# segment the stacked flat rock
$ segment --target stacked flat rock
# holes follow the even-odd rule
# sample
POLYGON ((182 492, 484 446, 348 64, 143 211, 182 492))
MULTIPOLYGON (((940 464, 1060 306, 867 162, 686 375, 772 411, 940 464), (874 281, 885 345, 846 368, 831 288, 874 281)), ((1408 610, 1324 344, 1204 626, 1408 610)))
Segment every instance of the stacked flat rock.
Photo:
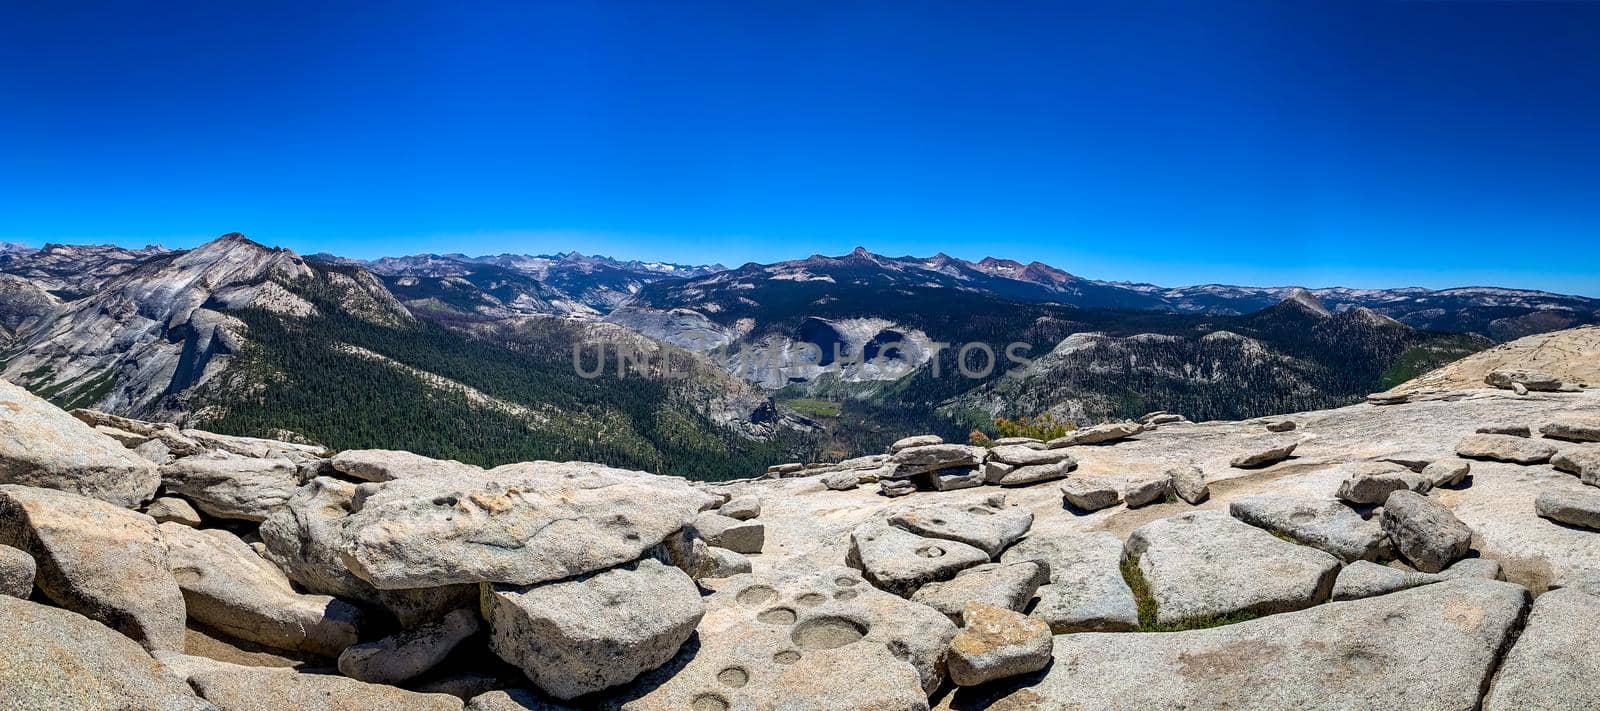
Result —
POLYGON ((1052 449, 1064 447, 1099 444, 1113 442, 1139 434, 1145 430, 1145 426, 1136 422, 1121 422, 1098 425, 1069 433, 1061 437, 1049 441, 1046 446, 1052 449))
POLYGON ((1426 492, 1434 486, 1432 479, 1425 475, 1416 473, 1401 465, 1385 462, 1358 462, 1342 465, 1340 469, 1345 473, 1345 477, 1338 487, 1337 496, 1344 501, 1358 505, 1380 505, 1395 491, 1411 491, 1426 492))
POLYGON ((1590 414, 1576 414, 1559 418, 1541 426, 1540 433, 1547 438, 1559 439, 1580 442, 1600 442, 1600 415, 1590 414))
POLYGON ((1050 579, 1037 590, 1038 601, 1029 614, 1044 621, 1055 634, 1079 632, 1116 632, 1137 629, 1139 622, 1135 597, 1120 571, 1124 543, 1115 535, 1107 532, 1087 533, 1034 533, 1009 549, 1000 558, 1004 563, 1038 561, 1047 564, 1050 579))
POLYGON ((1459 456, 1471 459, 1486 459, 1528 465, 1545 463, 1558 453, 1558 447, 1547 441, 1506 435, 1486 434, 1473 434, 1463 439, 1457 444, 1456 451, 1459 456))
POLYGON ((1562 389, 1563 381, 1558 377, 1546 372, 1521 368, 1504 368, 1491 371, 1485 376, 1485 383, 1493 387, 1504 389, 1512 389, 1519 385, 1529 391, 1557 391, 1562 389))
POLYGON ((1337 501, 1268 494, 1238 499, 1229 505, 1229 514, 1246 523, 1329 553, 1345 562, 1377 560, 1388 539, 1377 521, 1365 520, 1353 510, 1337 501))
POLYGON ((891 460, 896 466, 895 477, 902 478, 943 470, 976 468, 982 464, 986 455, 986 450, 977 446, 949 444, 926 444, 902 448, 895 452, 891 460))
POLYGON ((0 464, 0 484, 14 484, 66 491, 101 500, 120 507, 135 507, 153 498, 161 482, 154 464, 130 451, 118 442, 16 385, 0 379, 0 464))

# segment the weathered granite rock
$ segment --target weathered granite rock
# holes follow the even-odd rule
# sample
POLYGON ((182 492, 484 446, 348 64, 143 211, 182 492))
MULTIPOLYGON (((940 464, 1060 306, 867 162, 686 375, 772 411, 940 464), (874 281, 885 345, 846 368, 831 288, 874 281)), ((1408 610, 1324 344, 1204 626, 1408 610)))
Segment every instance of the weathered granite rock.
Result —
POLYGON ((1411 401, 1413 393, 1409 392, 1386 391, 1382 392, 1368 394, 1364 399, 1370 404, 1376 406, 1383 406, 1405 404, 1411 401))
POLYGON ((317 477, 296 491, 286 503, 271 512, 259 527, 259 534, 266 548, 263 557, 277 565, 292 581, 311 592, 377 604, 377 592, 370 584, 350 572, 343 562, 344 536, 342 526, 354 505, 355 485, 329 477, 317 477))
POLYGON ((1425 467, 1421 473, 1422 477, 1428 481, 1432 487, 1449 487, 1458 485, 1464 481, 1471 471, 1471 464, 1467 460, 1450 458, 1432 462, 1425 467))
POLYGON ((1008 474, 1016 470, 1017 466, 997 461, 991 459, 986 461, 983 468, 985 482, 991 484, 997 484, 1008 474))
POLYGON ((418 677, 440 664, 460 643, 480 630, 481 623, 476 612, 469 609, 458 609, 437 620, 383 639, 346 647, 338 657, 338 670, 348 677, 369 683, 398 684, 418 677))
POLYGON ((256 459, 230 455, 199 455, 180 459, 160 468, 162 481, 166 491, 183 497, 207 515, 222 518, 261 522, 273 510, 286 502, 301 485, 297 464, 288 459, 256 459))
POLYGON ((203 711, 215 708, 197 697, 183 681, 170 675, 136 642, 74 612, 0 595, 0 707, 19 710, 54 710, 203 711))
POLYGON ((1027 486, 1040 483, 1062 479, 1068 476, 1077 465, 1076 459, 1069 457, 1061 461, 1051 464, 1043 464, 1015 467, 991 482, 1006 487, 1027 486))
POLYGON ((879 492, 882 496, 893 498, 908 495, 916 492, 916 486, 912 481, 904 479, 886 479, 879 480, 879 492))
POLYGON ((31 595, 37 571, 36 563, 30 555, 23 551, 7 545, 0 545, 0 596, 5 596, 26 599, 31 595))
POLYGON ((1381 505, 1394 491, 1416 491, 1425 492, 1432 489, 1432 480, 1424 475, 1416 473, 1401 465, 1388 462, 1353 462, 1339 467, 1347 475, 1337 488, 1337 496, 1344 501, 1359 505, 1381 505))
POLYGON ((1123 493, 1123 499, 1128 508, 1136 508, 1162 502, 1170 491, 1170 480, 1166 478, 1158 478, 1133 483, 1129 485, 1123 493))
POLYGON ((1071 432, 1064 436, 1047 442, 1047 447, 1052 449, 1064 447, 1109 443, 1127 438, 1142 433, 1145 429, 1144 425, 1130 421, 1126 422, 1103 424, 1071 432))
POLYGON ((998 447, 1001 446, 1025 446, 1037 449, 1042 449, 1046 448, 1046 443, 1040 439, 1029 437, 1005 437, 994 440, 993 444, 998 447))
POLYGON ((978 602, 1018 611, 1023 610, 1040 586, 1050 581, 1049 565, 1036 559, 1006 563, 981 565, 961 571, 950 581, 927 583, 911 596, 911 600, 927 605, 944 614, 957 624, 962 624, 962 615, 968 604, 978 602))
POLYGON ((1535 501, 1535 510, 1538 516, 1572 526, 1600 530, 1600 491, 1591 490, 1551 489, 1539 494, 1535 501))
POLYGON ((1350 563, 1339 574, 1335 583, 1331 599, 1335 601, 1345 601, 1371 597, 1447 580, 1444 576, 1438 574, 1411 572, 1363 560, 1350 563))
POLYGON ((534 462, 512 471, 502 467, 476 479, 406 479, 380 484, 344 522, 344 562, 353 573, 380 589, 420 588, 471 582, 498 582, 527 585, 573 577, 632 561, 693 521, 711 497, 681 480, 589 464, 534 462))
POLYGON ((1072 457, 1070 453, 1060 450, 1040 449, 1034 446, 1020 444, 997 446, 989 450, 988 461, 995 461, 1016 466, 1025 466, 1057 463, 1072 457))
POLYGON ((168 444, 161 440, 151 440, 132 449, 135 454, 157 466, 168 464, 176 458, 168 444))
POLYGON ((300 673, 284 668, 245 666, 190 656, 162 654, 161 661, 168 669, 187 682, 197 693, 223 711, 282 711, 286 709, 315 709, 319 711, 461 711, 463 705, 460 699, 445 694, 419 693, 381 684, 371 684, 331 674, 300 673))
POLYGON ((761 504, 759 498, 752 496, 738 496, 721 505, 717 511, 721 515, 741 521, 745 521, 759 517, 761 510, 761 504))
POLYGON ((890 453, 896 453, 911 448, 943 444, 944 440, 940 437, 936 435, 919 435, 900 439, 891 444, 889 448, 890 453))
POLYGON ((224 530, 199 530, 175 523, 163 523, 160 528, 169 548, 169 564, 183 596, 189 618, 233 637, 279 649, 298 650, 332 658, 358 641, 363 618, 360 608, 326 595, 304 595, 296 592, 283 572, 260 557, 238 537, 224 530))
POLYGON ((1491 580, 1504 580, 1505 578, 1501 565, 1497 561, 1481 558, 1466 558, 1458 561, 1439 573, 1440 576, 1446 579, 1453 579, 1469 577, 1491 580))
POLYGON ((959 571, 990 561, 990 556, 982 550, 961 542, 926 538, 874 520, 859 526, 851 533, 851 547, 846 561, 849 566, 859 570, 875 587, 907 598, 927 583, 952 579, 959 571))
POLYGON ((126 508, 135 508, 152 498, 161 483, 155 466, 116 441, 40 398, 5 380, 0 380, 0 484, 14 484, 73 492, 126 508))
POLYGON ((701 537, 711 546, 724 548, 739 553, 760 553, 764 545, 765 535, 765 528, 763 524, 753 521, 736 519, 715 512, 705 511, 694 518, 694 527, 701 537))
POLYGON ((891 515, 888 520, 890 525, 924 537, 956 541, 978 548, 993 557, 1026 534, 1033 521, 1033 515, 1029 510, 1019 507, 1005 507, 1002 499, 965 507, 933 506, 915 508, 891 515))
POLYGON ((829 569, 732 578, 706 600, 707 613, 698 630, 698 645, 638 683, 634 699, 623 705, 624 711, 672 711, 743 708, 794 711, 910 711, 927 708, 927 698, 944 680, 943 656, 957 629, 946 617, 925 606, 875 590, 849 569, 829 569))
POLYGON ((1503 368, 1490 371, 1485 377, 1485 383, 1493 387, 1504 389, 1512 389, 1514 385, 1521 385, 1528 390, 1537 391, 1557 391, 1561 389, 1563 384, 1560 378, 1547 372, 1518 368, 1503 368))
POLYGON ((1279 421, 1269 422, 1265 427, 1267 431, 1278 433, 1293 431, 1297 428, 1297 423, 1292 420, 1281 420, 1279 421))
POLYGON ((964 611, 965 626, 951 641, 947 663, 951 681, 959 686, 974 686, 996 680, 1037 672, 1050 664, 1053 651, 1051 630, 1043 621, 1028 617, 1011 609, 974 601, 964 611))
POLYGON ((1065 501, 1069 506, 1085 511, 1095 511, 1113 506, 1121 502, 1121 493, 1115 483, 1109 480, 1090 476, 1075 476, 1067 479, 1060 487, 1065 501))
POLYGON ((1166 472, 1169 478, 1171 489, 1179 498, 1192 505, 1197 505, 1207 500, 1210 495, 1209 487, 1206 481, 1203 471, 1198 467, 1189 465, 1170 468, 1166 472))
POLYGON ((490 691, 471 698, 465 706, 465 711, 576 711, 571 707, 557 704, 546 700, 535 692, 525 689, 508 689, 490 691))
POLYGON ((152 649, 183 649, 185 614, 184 599, 169 571, 166 545, 153 518, 95 499, 59 491, 11 485, 0 485, 0 545, 8 545, 28 553, 37 563, 36 585, 53 603, 105 624, 152 649))
POLYGON ((483 615, 492 631, 490 647, 502 659, 522 669, 540 690, 556 698, 566 700, 630 682, 641 674, 659 667, 673 657, 694 632, 704 612, 697 587, 685 572, 649 558, 629 565, 558 582, 524 587, 487 584, 483 586, 483 615))
POLYGON ((1282 541, 1271 534, 1218 511, 1196 511, 1148 523, 1133 532, 1126 543, 1126 554, 1137 557, 1139 568, 1157 605, 1157 622, 1165 624, 1242 612, 1265 614, 1295 611, 1327 600, 1340 566, 1338 559, 1323 551, 1282 541))
POLYGON ((687 571, 697 581, 701 580, 723 578, 751 572, 752 568, 751 562, 745 555, 723 548, 708 546, 701 542, 696 549, 695 563, 692 569, 687 571))
POLYGON ((891 460, 896 466, 896 476, 902 478, 945 469, 978 467, 983 463, 987 450, 977 446, 949 444, 930 444, 900 449, 895 452, 891 460))
POLYGON ((821 480, 823 484, 827 489, 837 491, 847 491, 857 488, 860 484, 860 477, 854 471, 844 471, 826 475, 821 480))
POLYGON ((1274 440, 1255 445, 1251 452, 1237 456, 1230 461, 1230 465, 1237 468, 1256 468, 1269 466, 1284 460, 1290 457, 1299 444, 1299 440, 1274 440))
POLYGON ((303 462, 326 458, 330 453, 326 448, 315 444, 298 443, 272 439, 224 435, 193 429, 185 429, 180 431, 183 436, 193 441, 204 451, 219 451, 247 458, 270 459, 287 459, 297 462, 303 462))
POLYGON ((1365 520, 1353 510, 1337 501, 1268 494, 1234 500, 1229 507, 1229 514, 1248 524, 1291 538, 1300 543, 1330 553, 1344 562, 1377 560, 1387 536, 1376 521, 1365 520))
POLYGON ((199 527, 202 522, 200 515, 187 501, 174 497, 160 497, 151 502, 146 508, 145 512, 159 523, 171 522, 193 527, 199 527))
POLYGON ((1579 448, 1575 447, 1563 449, 1551 459, 1552 466, 1558 470, 1578 475, 1582 483, 1592 486, 1600 486, 1600 447, 1589 447, 1579 448))
POLYGON ((482 468, 453 460, 438 460, 404 451, 390 450, 347 450, 332 456, 331 465, 334 470, 347 476, 367 482, 384 482, 400 479, 423 477, 442 477, 479 476, 485 472, 482 468))
POLYGON ((983 470, 978 468, 969 468, 967 469, 950 469, 933 472, 925 475, 930 478, 934 489, 941 492, 980 487, 986 483, 983 470))
POLYGON ((1399 491, 1392 494, 1384 504, 1381 520, 1382 527, 1393 542, 1397 551, 1418 570, 1425 572, 1439 572, 1464 556, 1470 548, 1472 531, 1442 504, 1424 495, 1409 491, 1399 491))
POLYGON ((1569 709, 1600 708, 1600 686, 1593 682, 1600 674, 1600 642, 1593 633, 1600 625, 1600 597, 1575 590, 1564 589, 1545 593, 1535 601, 1521 634, 1505 659, 1483 706, 1486 711, 1564 711, 1569 709))
POLYGON ((1048 564, 1050 581, 1037 590, 1038 602, 1030 614, 1046 622, 1055 634, 1092 631, 1112 632, 1133 630, 1139 626, 1137 607, 1134 595, 1119 570, 1124 545, 1116 535, 1108 532, 1078 533, 1050 532, 1031 535, 1006 551, 1000 560, 1007 563, 1037 559, 1048 564))
POLYGON ((1476 429, 1476 433, 1481 434, 1496 434, 1523 437, 1531 437, 1532 433, 1531 429, 1528 425, 1520 424, 1505 423, 1503 424, 1493 424, 1482 426, 1476 429))
POLYGON ((1580 442, 1600 442, 1600 415, 1590 414, 1574 414, 1555 419, 1540 427, 1540 432, 1544 437, 1580 442))
POLYGON ((1211 629, 1163 634, 1075 634, 1054 636, 1054 663, 1044 675, 957 691, 942 701, 939 709, 1185 709, 1192 711, 1235 709, 1404 709, 1411 711, 1457 711, 1476 707, 1504 646, 1509 642, 1527 605, 1527 590, 1505 582, 1462 579, 1364 600, 1331 604, 1211 629))
POLYGON ((1545 463, 1558 453, 1557 447, 1548 441, 1504 435, 1473 434, 1468 436, 1459 442, 1456 449, 1458 455, 1466 458, 1495 460, 1527 465, 1545 463))

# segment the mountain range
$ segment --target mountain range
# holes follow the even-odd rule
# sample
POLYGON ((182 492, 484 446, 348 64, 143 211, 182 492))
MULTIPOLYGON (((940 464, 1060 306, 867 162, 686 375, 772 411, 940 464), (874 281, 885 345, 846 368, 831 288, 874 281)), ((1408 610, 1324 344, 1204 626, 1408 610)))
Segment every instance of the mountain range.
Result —
POLYGON ((1357 290, 1206 285, 1174 288, 1086 279, 1047 265, 999 259, 885 257, 865 251, 733 268, 619 260, 570 252, 552 255, 420 255, 364 261, 323 254, 304 257, 230 234, 191 250, 59 245, 0 248, 0 375, 64 406, 93 408, 251 436, 292 431, 337 448, 391 446, 403 438, 412 451, 484 464, 540 458, 583 458, 703 478, 723 478, 761 461, 859 454, 910 431, 958 436, 994 427, 995 419, 1048 414, 1081 424, 1165 409, 1196 419, 1245 417, 1343 404, 1503 340, 1600 321, 1600 299, 1494 288, 1357 290), (983 356, 963 344, 984 344, 997 355, 1012 345, 1024 357, 970 378, 983 356), (643 356, 645 370, 681 373, 676 379, 619 374, 627 354, 643 356), (575 365, 575 354, 600 352, 604 375, 589 379, 575 365))

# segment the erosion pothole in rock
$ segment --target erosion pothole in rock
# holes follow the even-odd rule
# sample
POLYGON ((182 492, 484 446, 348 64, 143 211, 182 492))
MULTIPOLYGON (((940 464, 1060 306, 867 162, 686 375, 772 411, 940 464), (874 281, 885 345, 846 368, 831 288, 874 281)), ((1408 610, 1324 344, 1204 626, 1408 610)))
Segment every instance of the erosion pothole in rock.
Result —
POLYGON ((857 579, 845 576, 841 576, 835 579, 835 584, 844 587, 848 587, 855 586, 861 582, 857 579))
POLYGON ((777 653, 772 657, 775 663, 786 665, 794 664, 800 660, 801 655, 798 651, 792 650, 784 650, 777 653))
POLYGON ((819 617, 807 621, 795 627, 791 635, 793 642, 802 649, 813 650, 823 650, 839 648, 859 641, 866 635, 868 628, 864 625, 853 620, 840 617, 819 617))
POLYGON ((754 585, 737 594, 736 599, 740 604, 749 607, 754 607, 762 605, 776 598, 778 594, 775 589, 764 585, 754 585))
POLYGON ((814 607, 827 601, 827 596, 815 592, 803 594, 796 598, 796 602, 800 605, 808 607, 814 607))
POLYGON ((837 591, 834 595, 834 599, 841 601, 846 601, 855 599, 858 595, 854 590, 847 590, 849 589, 837 591))
POLYGON ((797 617, 796 613, 793 609, 782 607, 775 607, 760 612, 757 616, 757 620, 764 623, 776 625, 785 625, 794 623, 797 617))
POLYGON ((691 704, 691 711, 727 711, 729 704, 726 700, 719 696, 711 694, 704 694, 694 698, 691 704))
POLYGON ((749 678, 748 672, 744 669, 739 667, 729 667, 719 672, 717 676, 719 682, 726 686, 733 688, 737 688, 745 686, 748 682, 749 678))

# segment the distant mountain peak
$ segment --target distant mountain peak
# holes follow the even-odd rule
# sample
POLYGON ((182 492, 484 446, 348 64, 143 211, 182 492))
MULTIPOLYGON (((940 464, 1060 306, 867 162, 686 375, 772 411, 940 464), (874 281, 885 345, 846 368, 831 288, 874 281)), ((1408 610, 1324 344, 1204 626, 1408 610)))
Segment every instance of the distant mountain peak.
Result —
POLYGON ((1297 305, 1320 317, 1330 317, 1332 313, 1318 298, 1307 289, 1300 287, 1293 287, 1287 293, 1282 303, 1297 305))

